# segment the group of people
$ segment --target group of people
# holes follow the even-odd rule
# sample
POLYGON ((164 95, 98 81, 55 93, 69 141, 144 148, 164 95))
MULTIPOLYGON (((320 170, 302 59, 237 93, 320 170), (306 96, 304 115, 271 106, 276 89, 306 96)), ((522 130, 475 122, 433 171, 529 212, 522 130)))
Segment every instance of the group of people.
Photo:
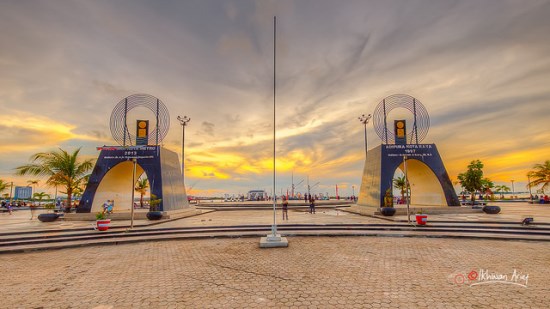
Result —
POLYGON ((12 206, 13 208, 13 203, 7 202, 3 200, 2 199, 1 206, 2 208, 6 208, 11 216, 13 210, 12 206))
POLYGON ((539 203, 542 204, 546 204, 550 203, 550 197, 547 195, 543 195, 545 196, 541 195, 540 197, 537 195, 535 195, 534 198, 534 200, 539 200, 539 203))
POLYGON ((114 204, 114 200, 107 200, 103 205, 103 211, 104 215, 106 213, 111 214, 113 212, 114 204))
MULTIPOLYGON (((282 212, 283 220, 288 220, 288 207, 289 203, 288 198, 287 199, 284 195, 282 198, 282 212)), ((315 214, 315 198, 311 196, 307 196, 309 197, 309 200, 305 199, 307 200, 304 201, 309 202, 309 213, 311 214, 315 214)))

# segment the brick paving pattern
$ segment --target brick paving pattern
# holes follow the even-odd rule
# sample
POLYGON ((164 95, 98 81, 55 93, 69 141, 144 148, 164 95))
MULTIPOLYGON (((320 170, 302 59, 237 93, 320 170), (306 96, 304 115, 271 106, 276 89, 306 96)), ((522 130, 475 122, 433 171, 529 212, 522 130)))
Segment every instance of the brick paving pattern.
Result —
POLYGON ((190 240, 93 247, 1 255, 2 274, 0 281, 4 296, 0 308, 275 308, 547 308, 550 303, 550 248, 547 243, 530 242, 379 237, 290 237, 290 247, 282 249, 258 249, 259 238, 190 240), (492 273, 511 274, 514 269, 529 276, 525 287, 504 283, 469 286, 467 276, 473 270, 486 269, 492 273), (466 276, 465 282, 455 283, 462 273, 466 276))

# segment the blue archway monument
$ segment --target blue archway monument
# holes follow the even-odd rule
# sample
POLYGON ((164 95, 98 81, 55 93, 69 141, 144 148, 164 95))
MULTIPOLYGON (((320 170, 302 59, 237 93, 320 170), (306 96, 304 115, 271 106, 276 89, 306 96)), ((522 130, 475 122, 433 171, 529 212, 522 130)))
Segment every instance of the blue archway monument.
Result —
POLYGON ((426 137, 429 127, 429 117, 427 111, 420 101, 408 95, 399 94, 388 97, 378 104, 374 112, 373 123, 376 132, 382 140, 382 144, 372 149, 368 150, 363 173, 361 187, 358 200, 358 206, 384 207, 384 191, 393 189, 393 179, 395 172, 398 168, 404 171, 405 161, 407 166, 407 177, 411 190, 410 203, 415 206, 460 206, 460 204, 440 155, 435 144, 424 144, 420 142, 426 137), (409 111, 408 115, 398 114, 397 119, 390 114, 394 111, 409 111), (392 125, 389 129, 388 124, 392 125))
POLYGON ((107 200, 114 200, 114 212, 121 212, 130 211, 133 205, 132 196, 132 191, 138 178, 145 173, 147 177, 150 193, 160 200, 158 211, 169 211, 185 209, 190 207, 187 198, 179 159, 176 153, 159 145, 167 134, 169 126, 169 116, 165 105, 156 97, 144 94, 136 94, 125 98, 116 105, 111 116, 111 133, 119 145, 98 147, 100 153, 76 212, 83 213, 98 212, 102 210, 103 203, 107 200), (128 112, 137 107, 149 109, 152 113, 151 119, 130 119, 128 112), (135 128, 134 134, 128 127, 135 128), (136 170, 134 175, 134 160, 136 170))

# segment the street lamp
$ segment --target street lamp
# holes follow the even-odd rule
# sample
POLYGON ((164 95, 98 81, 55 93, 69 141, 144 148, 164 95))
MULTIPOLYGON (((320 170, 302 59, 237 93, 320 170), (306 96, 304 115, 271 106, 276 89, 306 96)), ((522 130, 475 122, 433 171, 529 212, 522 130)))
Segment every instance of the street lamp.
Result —
POLYGON ((531 188, 530 173, 527 174, 528 179, 528 183, 527 185, 529 189, 530 197, 531 204, 533 204, 533 198, 531 188))
POLYGON ((10 205, 13 205, 13 194, 12 196, 13 190, 13 182, 11 182, 10 191, 10 196, 9 201, 10 199, 10 205))
POLYGON ((131 201, 131 220, 130 229, 133 229, 134 225, 134 209, 135 189, 135 184, 137 160, 137 158, 132 158, 133 167, 132 172, 132 182, 131 201))
POLYGON ((184 148, 185 132, 185 128, 191 119, 192 118, 186 117, 188 116, 180 117, 182 116, 177 116, 177 119, 182 127, 182 177, 184 177, 184 148))
POLYGON ((513 179, 511 180, 512 186, 512 198, 513 198, 515 190, 514 189, 514 180, 513 179))
POLYGON ((367 144, 367 125, 372 116, 371 114, 368 114, 366 117, 363 113, 358 119, 360 122, 364 124, 364 129, 365 145, 365 149, 366 159, 367 157, 367 149, 368 151, 367 144))
POLYGON ((406 155, 404 156, 403 157, 404 172, 405 180, 406 194, 407 212, 407 220, 410 225, 411 220, 410 217, 410 185, 408 179, 407 159, 408 159, 406 155))

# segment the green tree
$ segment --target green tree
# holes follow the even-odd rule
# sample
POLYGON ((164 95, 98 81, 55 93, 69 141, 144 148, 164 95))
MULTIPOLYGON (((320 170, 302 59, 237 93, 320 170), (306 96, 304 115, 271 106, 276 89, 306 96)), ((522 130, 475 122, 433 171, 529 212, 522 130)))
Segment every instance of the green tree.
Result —
POLYGON ((483 170, 484 164, 479 160, 473 160, 468 166, 467 171, 458 175, 458 179, 462 187, 471 193, 471 200, 473 205, 475 201, 475 193, 482 190, 483 186, 483 170))
MULTIPOLYGON (((33 189, 33 192, 36 192, 36 187, 40 181, 41 180, 28 180, 27 183, 29 187, 30 185, 33 189)), ((34 196, 33 194, 33 198, 34 200, 34 196)))
POLYGON ((147 191, 148 187, 148 182, 147 178, 140 178, 136 184, 135 189, 135 191, 140 193, 140 207, 143 208, 143 198, 147 191))
POLYGON ((1 179, 0 180, 0 193, 7 189, 8 187, 8 183, 1 179))
POLYGON ((500 194, 500 198, 503 199, 504 197, 503 192, 510 192, 511 190, 510 188, 505 185, 500 185, 495 187, 496 191, 496 192, 500 194))
POLYGON ((541 189, 543 193, 550 185, 550 160, 546 160, 543 164, 536 164, 533 166, 533 170, 527 173, 531 180, 528 184, 528 187, 532 187, 542 185, 541 189))
POLYGON ((394 188, 399 189, 401 194, 401 201, 405 201, 406 185, 406 180, 404 175, 400 177, 398 177, 393 179, 393 184, 394 188))
POLYGON ((162 199, 158 199, 156 195, 155 194, 151 194, 150 199, 150 211, 158 211, 159 208, 161 203, 162 203, 162 199))
POLYGON ((487 197, 492 193, 491 189, 494 188, 494 184, 491 180, 487 178, 483 178, 481 182, 482 183, 482 187, 481 192, 487 197))
POLYGON ((88 174, 81 178, 75 186, 74 190, 73 191, 73 196, 76 197, 81 197, 84 192, 84 191, 89 180, 90 174, 88 174))
POLYGON ((500 193, 500 198, 503 199, 504 199, 504 195, 503 193, 511 192, 511 188, 505 185, 500 185, 495 187, 496 188, 496 192, 500 193))
POLYGON ((33 194, 33 198, 36 200, 37 198, 39 202, 39 206, 41 202, 46 196, 49 200, 50 196, 50 195, 44 192, 37 192, 33 194))
POLYGON ((83 160, 79 158, 80 147, 71 154, 64 150, 60 149, 55 151, 38 153, 31 156, 31 163, 17 167, 16 172, 17 175, 30 175, 47 177, 46 184, 50 186, 54 186, 58 185, 64 187, 67 198, 67 206, 66 211, 70 211, 73 193, 75 189, 82 185, 83 181, 87 179, 89 171, 93 168, 92 160, 83 160))

